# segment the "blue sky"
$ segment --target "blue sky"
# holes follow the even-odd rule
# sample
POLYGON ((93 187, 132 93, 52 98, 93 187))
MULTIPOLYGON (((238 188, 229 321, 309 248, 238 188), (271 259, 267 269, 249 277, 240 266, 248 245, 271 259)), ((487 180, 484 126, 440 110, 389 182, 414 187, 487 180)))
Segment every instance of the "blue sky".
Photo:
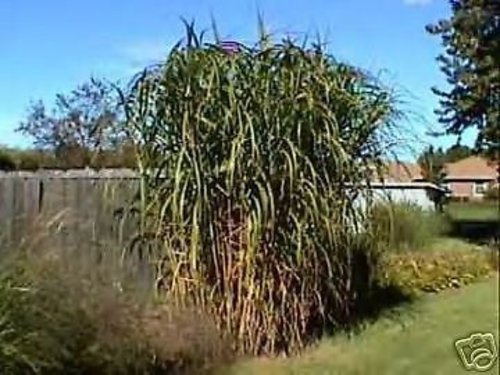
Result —
MULTIPOLYGON (((158 60, 168 52, 170 46, 182 36, 183 28, 180 18, 195 19, 199 27, 209 27, 211 14, 216 18, 222 37, 252 42, 256 34, 257 12, 262 12, 269 29, 277 34, 287 32, 297 35, 320 32, 329 42, 329 51, 339 58, 380 74, 385 81, 399 90, 407 104, 403 107, 413 114, 406 124, 421 135, 425 134, 425 127, 437 125, 433 111, 438 101, 429 90, 432 85, 444 85, 444 79, 435 61, 435 57, 440 51, 439 40, 425 33, 425 25, 449 15, 448 2, 441 0, 94 0, 78 1, 56 0, 0 0, 0 143, 17 146, 27 146, 30 142, 14 131, 31 100, 42 99, 50 104, 56 93, 69 91, 92 75, 116 79, 125 79, 146 64, 158 60)), ((453 140, 449 138, 435 140, 426 138, 432 143, 448 146, 453 140)))

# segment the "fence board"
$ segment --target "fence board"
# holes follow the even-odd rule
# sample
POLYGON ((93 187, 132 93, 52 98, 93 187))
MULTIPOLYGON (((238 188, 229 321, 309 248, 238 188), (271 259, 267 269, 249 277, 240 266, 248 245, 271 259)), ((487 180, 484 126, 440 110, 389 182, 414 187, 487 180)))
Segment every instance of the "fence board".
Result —
POLYGON ((13 209, 14 199, 13 180, 5 180, 0 183, 0 219, 1 237, 3 241, 7 242, 11 240, 12 232, 12 225, 13 227, 12 219, 14 215, 13 209))
POLYGON ((34 224, 38 220, 45 228, 58 214, 61 218, 59 225, 50 226, 50 238, 55 246, 87 246, 100 241, 117 243, 121 246, 128 242, 136 229, 135 221, 130 218, 117 216, 116 211, 126 206, 138 186, 138 177, 131 170, 109 170, 97 171, 74 170, 72 171, 47 171, 30 173, 24 172, 0 172, 0 247, 6 244, 16 243, 29 236, 34 224))

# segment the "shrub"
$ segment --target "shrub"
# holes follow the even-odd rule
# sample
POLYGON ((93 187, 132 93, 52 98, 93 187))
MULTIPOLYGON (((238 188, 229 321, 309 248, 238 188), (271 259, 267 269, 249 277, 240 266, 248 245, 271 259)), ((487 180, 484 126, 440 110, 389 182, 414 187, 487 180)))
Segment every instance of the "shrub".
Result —
POLYGON ((438 237, 446 233, 449 229, 448 221, 445 216, 436 212, 424 210, 418 206, 408 203, 378 203, 372 207, 370 214, 370 222, 376 238, 385 246, 391 250, 399 251, 412 250, 417 250, 430 245, 438 237))
POLYGON ((58 163, 54 155, 51 151, 34 149, 0 149, 0 170, 15 170, 34 171, 43 168, 58 168, 58 163))
POLYGON ((116 286, 115 274, 110 276, 108 267, 97 272, 90 270, 100 265, 83 264, 66 259, 60 253, 49 252, 45 254, 38 253, 36 258, 31 256, 19 258, 12 262, 4 263, 0 279, 0 362, 2 366, 2 374, 125 374, 137 373, 144 374, 162 373, 169 374, 200 374, 215 371, 216 366, 230 358, 212 323, 204 317, 190 311, 188 307, 182 310, 168 306, 168 301, 141 303, 145 299, 137 297, 127 283, 120 283, 120 288, 116 286))
POLYGON ((124 168, 137 169, 137 162, 135 152, 135 146, 130 142, 123 142, 121 145, 112 149, 105 150, 101 150, 94 155, 91 161, 90 166, 97 169, 102 168, 124 168))
POLYGON ((500 185, 497 184, 497 185, 490 186, 488 190, 486 192, 484 196, 485 199, 488 200, 495 202, 500 202, 500 185))
POLYGON ((43 164, 43 157, 42 153, 39 153, 35 151, 19 151, 16 156, 17 169, 21 170, 30 171, 35 171, 41 168, 43 164))
POLYGON ((2 150, 0 150, 0 171, 11 171, 16 169, 16 165, 15 161, 10 153, 6 151, 2 150))
POLYGON ((191 303, 215 317, 219 328, 233 338, 235 348, 242 353, 276 353, 297 351, 325 328, 348 324, 356 305, 370 287, 376 261, 373 244, 360 238, 354 230, 358 225, 352 201, 371 177, 369 166, 382 163, 398 115, 391 93, 366 72, 335 60, 318 45, 308 48, 287 39, 275 44, 265 33, 253 47, 237 43, 230 51, 219 46, 217 41, 205 44, 189 24, 185 41, 172 50, 162 66, 148 70, 131 83, 131 92, 126 97, 127 122, 137 144, 141 182, 137 208, 141 215, 141 235, 136 244, 157 249, 159 290, 180 304, 191 303))
POLYGON ((411 252, 387 254, 381 264, 381 284, 393 286, 410 296, 417 296, 423 293, 439 291, 450 288, 457 288, 487 276, 494 270, 493 260, 495 256, 493 251, 486 249, 471 248, 470 245, 453 245, 452 248, 437 248, 423 252, 411 252))

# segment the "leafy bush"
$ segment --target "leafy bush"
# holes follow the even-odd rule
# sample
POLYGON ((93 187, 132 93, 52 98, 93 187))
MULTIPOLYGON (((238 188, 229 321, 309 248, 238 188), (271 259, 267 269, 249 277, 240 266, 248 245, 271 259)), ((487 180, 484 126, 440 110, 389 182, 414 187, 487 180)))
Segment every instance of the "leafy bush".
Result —
POLYGON ((0 148, 0 170, 12 171, 14 170, 31 171, 35 171, 39 169, 67 169, 89 167, 98 169, 103 168, 131 168, 135 169, 137 167, 134 146, 129 142, 124 142, 123 144, 98 151, 90 152, 89 150, 79 147, 70 147, 55 152, 52 150, 0 148))
POLYGON ((500 185, 493 185, 495 186, 491 186, 486 192, 484 196, 485 199, 488 200, 496 202, 500 202, 500 185))
POLYGON ((449 229, 448 221, 445 216, 433 211, 427 211, 411 203, 378 203, 372 207, 370 214, 370 223, 375 236, 385 246, 389 249, 394 251, 417 250, 428 246, 440 236, 446 233, 449 229))
POLYGON ((437 292, 450 288, 457 288, 487 276, 494 270, 493 260, 495 256, 494 252, 485 248, 471 248, 471 246, 453 242, 450 248, 443 248, 437 247, 428 251, 397 253, 387 254, 381 264, 381 271, 380 276, 382 285, 390 285, 410 296, 416 296, 428 292, 437 292))
POLYGON ((90 272, 95 265, 82 268, 82 264, 66 259, 59 254, 49 252, 4 263, 0 275, 0 359, 2 374, 151 374, 155 373, 176 374, 208 373, 215 370, 216 365, 229 358, 226 348, 212 323, 203 316, 191 312, 189 308, 182 310, 171 308, 167 302, 142 302, 145 298, 138 298, 125 282, 118 287, 108 268, 90 272))
POLYGON ((298 351, 325 328, 349 323, 357 304, 370 289, 376 260, 372 243, 359 238, 354 229, 358 226, 352 201, 356 193, 362 194, 371 174, 369 165, 381 165, 391 142, 397 116, 392 93, 366 72, 335 60, 318 45, 310 47, 287 39, 275 44, 265 32, 254 46, 236 43, 230 50, 220 47, 218 39, 206 44, 191 25, 187 25, 187 37, 168 56, 162 66, 151 68, 131 82, 131 92, 126 97, 127 123, 136 140, 142 182, 136 206, 141 215, 142 236, 136 243, 156 249, 153 255, 158 263, 158 286, 161 292, 182 304, 191 301, 215 317, 219 328, 233 338, 235 348, 242 353, 273 353, 298 351))
POLYGON ((0 150, 0 171, 11 171, 16 169, 16 165, 15 161, 9 153, 4 150, 0 150))
POLYGON ((41 168, 44 164, 44 162, 47 157, 40 152, 32 151, 22 151, 17 153, 16 157, 17 169, 21 170, 30 171, 35 171, 41 168))
POLYGON ((52 152, 44 150, 6 148, 0 150, 0 169, 13 170, 19 170, 34 171, 43 168, 52 168, 58 165, 52 152))
POLYGON ((137 163, 135 151, 135 146, 130 142, 124 142, 120 145, 111 150, 102 150, 97 153, 93 157, 90 163, 90 167, 98 169, 101 168, 124 168, 137 169, 137 163))

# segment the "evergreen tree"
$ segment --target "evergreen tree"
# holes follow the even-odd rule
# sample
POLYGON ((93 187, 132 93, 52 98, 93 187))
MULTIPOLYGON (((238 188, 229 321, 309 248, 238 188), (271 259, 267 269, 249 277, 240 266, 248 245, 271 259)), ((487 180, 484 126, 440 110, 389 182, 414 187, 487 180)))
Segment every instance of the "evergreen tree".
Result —
POLYGON ((450 87, 447 92, 433 87, 434 92, 440 97, 440 108, 436 111, 445 127, 445 133, 450 134, 461 135, 466 128, 474 128, 478 131, 477 148, 486 151, 488 155, 498 160, 500 151, 500 0, 450 0, 452 15, 450 19, 440 21, 434 25, 427 26, 427 30, 432 34, 440 36, 444 49, 444 53, 438 57, 438 61, 450 87))

